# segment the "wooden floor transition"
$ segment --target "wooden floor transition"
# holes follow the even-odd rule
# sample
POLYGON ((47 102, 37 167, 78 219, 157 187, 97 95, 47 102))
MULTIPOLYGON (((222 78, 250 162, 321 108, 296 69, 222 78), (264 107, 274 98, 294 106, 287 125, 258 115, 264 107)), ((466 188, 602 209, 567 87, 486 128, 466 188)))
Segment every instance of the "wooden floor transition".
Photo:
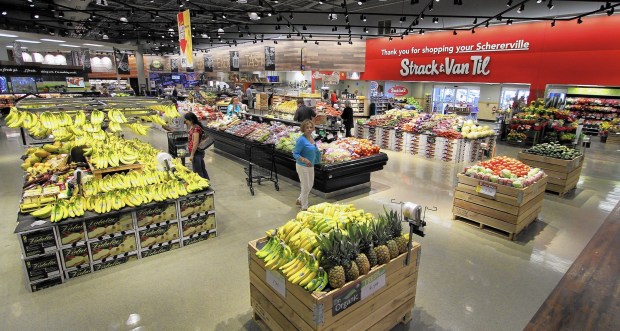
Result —
POLYGON ((524 330, 620 330, 620 204, 618 204, 602 225, 594 236, 528 324, 524 330))

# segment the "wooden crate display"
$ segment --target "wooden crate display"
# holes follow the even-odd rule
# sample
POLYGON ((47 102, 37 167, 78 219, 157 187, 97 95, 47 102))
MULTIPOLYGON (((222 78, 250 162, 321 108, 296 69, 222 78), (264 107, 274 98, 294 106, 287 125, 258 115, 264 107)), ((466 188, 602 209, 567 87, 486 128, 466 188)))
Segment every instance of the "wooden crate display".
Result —
POLYGON ((546 190, 558 193, 561 197, 566 193, 575 188, 580 176, 583 162, 583 155, 572 160, 565 160, 521 152, 520 151, 518 158, 520 161, 532 167, 537 167, 542 169, 548 177, 548 182, 546 190))
POLYGON ((620 133, 609 133, 606 142, 608 144, 620 144, 620 133))
POLYGON ((298 285, 288 282, 281 273, 265 269, 263 261, 256 256, 257 246, 261 247, 265 244, 266 238, 251 241, 248 245, 249 256, 251 303, 254 310, 254 316, 258 323, 262 324, 273 330, 388 330, 400 323, 406 323, 411 320, 411 312, 414 306, 421 246, 415 242, 412 246, 409 265, 405 265, 406 254, 402 254, 387 264, 372 269, 368 274, 348 283, 340 289, 335 291, 310 293, 298 285))
POLYGON ((547 175, 535 183, 525 188, 520 189, 479 180, 462 174, 458 174, 458 183, 455 189, 454 195, 453 214, 455 219, 463 218, 473 222, 482 229, 489 230, 495 233, 499 232, 511 240, 528 225, 536 219, 541 210, 547 183, 547 175), (486 195, 482 192, 478 192, 477 187, 482 184, 496 188, 495 196, 486 195))

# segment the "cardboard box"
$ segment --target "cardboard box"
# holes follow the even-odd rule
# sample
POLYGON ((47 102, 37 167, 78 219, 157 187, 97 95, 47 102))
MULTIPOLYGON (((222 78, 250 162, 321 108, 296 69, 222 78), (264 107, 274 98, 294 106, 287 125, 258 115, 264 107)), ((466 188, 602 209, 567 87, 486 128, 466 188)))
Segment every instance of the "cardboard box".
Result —
POLYGON ((180 248, 180 242, 181 241, 178 240, 174 241, 163 243, 140 251, 141 258, 145 258, 151 256, 166 252, 176 249, 180 248))
POLYGON ((71 269, 79 266, 82 267, 90 265, 90 256, 87 244, 78 245, 71 247, 61 249, 61 253, 62 261, 65 270, 71 269))
POLYGON ((60 241, 61 246, 69 245, 77 242, 86 240, 85 235, 85 227, 83 222, 77 222, 73 223, 65 224, 58 225, 58 229, 60 241))
POLYGON ((132 230, 133 228, 133 220, 132 213, 126 213, 122 214, 118 214, 110 216, 101 217, 96 219, 85 221, 88 237, 88 239, 93 239, 120 232, 132 230))
POLYGON ((214 212, 209 214, 204 214, 197 217, 191 217, 187 219, 182 221, 182 237, 187 237, 199 233, 212 230, 216 228, 216 222, 214 212))
POLYGON ((191 197, 179 201, 180 207, 180 214, 181 218, 189 217, 191 215, 207 212, 214 209, 214 194, 210 194, 206 195, 202 195, 191 197))
POLYGON ((26 269, 26 272, 29 282, 34 282, 46 279, 50 279, 61 275, 61 265, 56 252, 52 254, 46 255, 29 259, 24 261, 24 265, 26 269))
POLYGON ((29 288, 31 292, 35 292, 43 289, 62 284, 63 280, 62 276, 59 276, 54 278, 43 280, 45 281, 38 282, 34 284, 29 284, 29 288))
POLYGON ((183 246, 185 246, 197 243, 208 239, 211 237, 215 237, 216 235, 215 231, 213 230, 210 232, 204 232, 192 235, 187 238, 183 238, 183 246))
POLYGON ((179 225, 177 221, 173 222, 167 223, 157 226, 150 226, 142 230, 139 230, 139 237, 140 247, 143 248, 149 247, 158 244, 175 240, 179 239, 179 225))
POLYGON ((88 243, 91 254, 91 259, 93 262, 113 257, 135 251, 137 250, 135 233, 133 234, 117 235, 106 239, 90 242, 88 243))
POLYGON ((127 256, 119 257, 118 257, 97 263, 93 265, 93 271, 95 272, 99 271, 115 266, 127 263, 133 261, 137 260, 137 256, 135 255, 136 254, 127 256))
POLYGON ((39 255, 47 254, 58 250, 58 245, 53 227, 18 234, 21 243, 23 256, 27 258, 39 255))
POLYGON ((92 273, 92 270, 90 265, 83 267, 72 268, 68 270, 65 271, 64 276, 65 274, 65 279, 71 279, 92 273))
POLYGON ((166 203, 148 207, 140 209, 136 211, 136 215, 137 223, 138 227, 143 227, 149 225, 177 219, 176 205, 173 201, 172 203, 166 203))

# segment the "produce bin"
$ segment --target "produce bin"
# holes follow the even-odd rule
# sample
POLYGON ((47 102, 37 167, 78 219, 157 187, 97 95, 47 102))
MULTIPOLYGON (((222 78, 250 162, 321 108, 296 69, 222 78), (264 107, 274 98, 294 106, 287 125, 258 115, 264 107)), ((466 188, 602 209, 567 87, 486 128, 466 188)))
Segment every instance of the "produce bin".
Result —
POLYGON ((584 158, 583 155, 571 160, 566 160, 527 153, 521 152, 518 155, 518 160, 532 167, 537 167, 542 169, 548 177, 548 182, 546 190, 558 193, 562 197, 568 192, 575 188, 580 176, 584 158))
POLYGON ((616 145, 620 144, 620 133, 611 133, 611 131, 608 135, 606 142, 608 144, 616 144, 616 145))
POLYGON ((515 236, 536 219, 541 210, 547 183, 547 175, 526 188, 516 188, 477 179, 458 173, 458 182, 454 194, 453 213, 454 219, 463 218, 476 225, 481 229, 490 231, 496 234, 500 234, 513 241, 515 236), (489 189, 481 190, 485 187, 489 189))
POLYGON ((387 264, 374 267, 368 274, 346 284, 342 288, 328 292, 308 292, 300 286, 291 283, 278 271, 266 270, 263 262, 255 253, 267 242, 265 237, 248 243, 251 302, 257 322, 273 330, 388 330, 400 323, 406 323, 411 320, 411 313, 414 306, 421 248, 420 244, 414 242, 411 249, 410 264, 405 264, 406 253, 400 255, 387 264))

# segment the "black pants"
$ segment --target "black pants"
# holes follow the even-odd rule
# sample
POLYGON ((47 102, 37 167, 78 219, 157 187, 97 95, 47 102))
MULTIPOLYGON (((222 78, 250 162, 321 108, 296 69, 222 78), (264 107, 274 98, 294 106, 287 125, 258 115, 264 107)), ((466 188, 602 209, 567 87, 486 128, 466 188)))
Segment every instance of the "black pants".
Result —
POLYGON ((352 127, 352 125, 346 125, 345 123, 345 137, 352 137, 351 131, 352 127))
POLYGON ((209 179, 209 177, 206 168, 204 159, 205 155, 205 151, 197 150, 194 155, 194 157, 192 161, 192 167, 193 171, 197 173, 200 177, 207 179, 209 179))

